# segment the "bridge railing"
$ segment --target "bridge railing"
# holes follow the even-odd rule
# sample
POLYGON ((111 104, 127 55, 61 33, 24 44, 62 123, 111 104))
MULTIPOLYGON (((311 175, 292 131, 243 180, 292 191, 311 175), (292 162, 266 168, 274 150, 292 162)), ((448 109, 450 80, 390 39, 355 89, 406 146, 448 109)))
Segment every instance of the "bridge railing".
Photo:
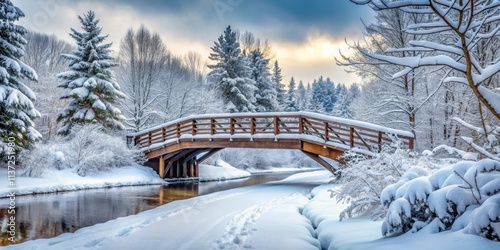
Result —
POLYGON ((221 136, 231 137, 259 135, 261 137, 275 137, 283 135, 297 136, 305 140, 311 139, 317 142, 330 143, 342 145, 346 148, 357 148, 372 151, 381 149, 381 145, 392 142, 391 137, 398 137, 406 148, 413 149, 414 143, 414 136, 410 132, 388 128, 373 124, 353 120, 327 116, 308 112, 285 112, 281 113, 248 113, 226 114, 192 116, 177 120, 136 133, 130 134, 128 138, 141 148, 152 148, 164 146, 169 143, 176 143, 184 137, 197 138, 217 138, 221 136))

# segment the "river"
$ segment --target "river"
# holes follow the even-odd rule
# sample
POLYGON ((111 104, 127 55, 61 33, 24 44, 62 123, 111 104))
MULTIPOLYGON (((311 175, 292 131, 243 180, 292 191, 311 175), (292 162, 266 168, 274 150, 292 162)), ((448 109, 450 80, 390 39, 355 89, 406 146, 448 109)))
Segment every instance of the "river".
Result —
MULTIPOLYGON (((41 194, 16 197, 16 203, 17 243, 40 238, 51 238, 67 232, 74 232, 79 229, 118 218, 136 214, 176 200, 181 200, 238 187, 253 185, 284 179, 295 173, 287 172, 285 173, 275 173, 255 174, 248 178, 221 182, 209 182, 174 184, 162 186, 138 186, 98 189, 94 189, 46 194, 41 194)), ((8 199, 0 199, 0 225, 1 229, 0 246, 12 244, 8 239, 7 229, 8 217, 8 199)))

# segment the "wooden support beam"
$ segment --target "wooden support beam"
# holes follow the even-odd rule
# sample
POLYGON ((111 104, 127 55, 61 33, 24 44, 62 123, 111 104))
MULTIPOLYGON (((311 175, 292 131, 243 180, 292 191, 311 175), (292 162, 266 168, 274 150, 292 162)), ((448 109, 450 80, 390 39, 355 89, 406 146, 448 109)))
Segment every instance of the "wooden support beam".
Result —
POLYGON ((333 174, 335 174, 335 170, 332 165, 331 165, 326 161, 319 156, 320 155, 315 154, 305 151, 302 150, 302 152, 313 160, 320 164, 322 166, 326 169, 330 171, 333 174))
POLYGON ((164 156, 160 156, 159 161, 159 175, 161 179, 165 178, 165 161, 163 157, 164 156))
MULTIPOLYGON (((182 174, 181 172, 182 178, 187 178, 188 176, 188 161, 182 161, 182 174)), ((181 161, 178 162, 181 163, 181 161)))
POLYGON ((195 171, 194 173, 195 168, 194 170, 195 161, 196 160, 192 159, 188 162, 189 166, 189 176, 191 177, 195 177, 195 171))
MULTIPOLYGON (((177 162, 183 157, 191 152, 198 150, 196 149, 190 149, 192 150, 186 149, 188 150, 183 150, 176 153, 175 154, 173 157, 169 157, 167 163, 166 170, 165 170, 166 172, 170 170, 173 166, 175 169, 176 165, 175 163, 177 162)), ((176 178, 175 175, 174 178, 176 178)))
POLYGON ((204 161, 214 154, 223 149, 224 148, 216 148, 212 149, 202 156, 196 160, 198 165, 204 161))

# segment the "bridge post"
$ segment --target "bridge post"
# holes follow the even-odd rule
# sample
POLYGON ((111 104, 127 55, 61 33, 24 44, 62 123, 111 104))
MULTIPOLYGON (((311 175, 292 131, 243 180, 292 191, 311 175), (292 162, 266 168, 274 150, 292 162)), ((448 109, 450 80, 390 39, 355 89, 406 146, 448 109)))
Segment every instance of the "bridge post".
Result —
POLYGON ((414 147, 414 138, 409 138, 409 146, 408 144, 409 148, 409 149, 413 151, 414 147))
POLYGON ((377 141, 378 145, 378 152, 381 152, 382 150, 382 131, 380 131, 378 132, 378 136, 377 140, 378 139, 377 141))
POLYGON ((303 134, 304 132, 304 128, 303 119, 305 119, 301 116, 299 116, 299 134, 303 134))
POLYGON ((161 179, 165 178, 165 162, 163 156, 160 156, 159 161, 159 175, 161 179))
POLYGON ((278 135, 279 133, 279 120, 277 116, 274 116, 274 122, 273 120, 274 130, 274 135, 278 135))
POLYGON ((351 126, 349 130, 350 134, 350 148, 354 148, 354 128, 352 127, 351 126))
POLYGON ((196 128, 197 128, 196 124, 196 120, 192 120, 191 128, 192 132, 191 130, 193 136, 196 135, 196 128))
POLYGON ((210 134, 213 135, 215 134, 215 119, 211 118, 210 121, 210 134))
POLYGON ((329 129, 328 122, 326 121, 324 121, 325 138, 325 142, 329 140, 329 129))
POLYGON ((250 118, 250 134, 253 135, 255 134, 255 118, 251 117, 253 118, 250 118))
POLYGON ((230 118, 230 135, 233 135, 235 132, 235 122, 234 118, 230 118))

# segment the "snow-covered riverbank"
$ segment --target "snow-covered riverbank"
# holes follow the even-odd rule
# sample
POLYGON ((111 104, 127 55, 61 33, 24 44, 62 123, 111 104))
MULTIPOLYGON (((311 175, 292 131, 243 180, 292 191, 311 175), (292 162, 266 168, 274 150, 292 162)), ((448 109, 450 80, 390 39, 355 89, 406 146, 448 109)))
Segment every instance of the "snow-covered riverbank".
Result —
MULTIPOLYGON (((143 185, 160 185, 169 183, 159 178, 158 174, 148 167, 137 165, 118 168, 114 168, 106 172, 89 173, 86 177, 79 176, 73 169, 53 170, 47 170, 40 178, 19 176, 17 172, 14 181, 15 189, 11 189, 7 181, 0 181, 0 198, 6 198, 13 190, 18 195, 23 195, 39 193, 47 193, 88 189, 113 187, 143 185)), ((200 164, 200 181, 220 181, 244 178, 251 176, 250 172, 235 168, 223 161, 219 160, 215 166, 200 164)), ((8 177, 6 168, 0 168, 0 180, 7 180, 8 177)), ((276 168, 275 172, 280 172, 276 168)))
POLYGON ((51 239, 41 239, 7 247, 7 249, 183 249, 240 249, 244 248, 261 249, 442 249, 498 249, 500 243, 487 240, 477 236, 465 234, 460 231, 433 234, 423 231, 416 234, 409 233, 398 237, 382 238, 380 230, 380 222, 373 222, 366 218, 338 221, 338 214, 346 206, 331 198, 328 189, 335 188, 334 184, 328 184, 331 174, 326 171, 316 171, 294 175, 283 181, 239 188, 175 202, 138 214, 81 229, 74 233, 64 234, 51 239))
POLYGON ((15 179, 15 189, 11 189, 7 181, 7 169, 0 167, 0 178, 2 178, 0 186, 0 198, 7 197, 11 191, 15 191, 16 195, 23 195, 37 193, 46 193, 66 191, 71 191, 85 189, 126 186, 139 185, 160 185, 165 183, 152 169, 144 166, 135 165, 119 168, 115 168, 107 172, 89 173, 86 177, 81 177, 71 169, 57 170, 47 170, 43 176, 37 178, 31 177, 26 177, 17 175, 15 179))

